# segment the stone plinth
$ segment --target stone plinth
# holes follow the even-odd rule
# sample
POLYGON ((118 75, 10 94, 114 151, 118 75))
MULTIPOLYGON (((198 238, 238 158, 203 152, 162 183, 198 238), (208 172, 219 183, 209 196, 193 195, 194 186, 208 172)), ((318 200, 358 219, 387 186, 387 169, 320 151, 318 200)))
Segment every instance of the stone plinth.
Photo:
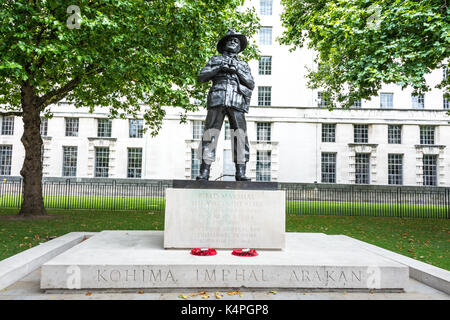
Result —
MULTIPOLYGON (((166 194, 164 248, 195 248, 200 247, 227 248, 283 249, 285 244, 285 191, 279 190, 218 189, 168 188, 166 194)), ((250 187, 259 185, 256 183, 247 183, 250 187)), ((206 186, 211 185, 203 183, 197 185, 206 186)), ((213 187, 218 187, 217 183, 212 183, 213 187)), ((245 183, 235 183, 242 187, 245 183)))
POLYGON ((259 250, 259 255, 255 257, 238 257, 231 255, 231 250, 219 250, 216 256, 203 257, 190 255, 190 250, 163 250, 163 231, 103 231, 45 263, 41 270, 41 289, 113 289, 158 288, 238 288, 244 286, 248 288, 280 288, 347 289, 403 289, 408 278, 408 267, 362 248, 349 239, 313 233, 286 233, 286 248, 282 250, 259 250))

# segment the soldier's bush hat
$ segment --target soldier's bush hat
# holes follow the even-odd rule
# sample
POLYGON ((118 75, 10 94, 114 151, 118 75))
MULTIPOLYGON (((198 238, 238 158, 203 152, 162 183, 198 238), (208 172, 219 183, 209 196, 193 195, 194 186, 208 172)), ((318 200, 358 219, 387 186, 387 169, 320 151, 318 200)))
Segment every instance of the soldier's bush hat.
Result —
POLYGON ((219 41, 217 45, 217 49, 219 53, 223 53, 224 51, 225 46, 228 39, 234 37, 239 39, 240 43, 240 51, 238 52, 242 52, 246 47, 248 42, 246 36, 242 34, 237 33, 233 30, 228 30, 228 31, 219 41))

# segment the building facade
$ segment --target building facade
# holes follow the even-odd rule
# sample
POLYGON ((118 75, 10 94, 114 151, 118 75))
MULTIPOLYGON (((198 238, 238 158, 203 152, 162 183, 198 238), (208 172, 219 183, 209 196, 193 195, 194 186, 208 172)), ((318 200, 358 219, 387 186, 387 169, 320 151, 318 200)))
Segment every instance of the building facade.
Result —
MULTIPOLYGON (((255 7, 260 17, 262 28, 255 39, 261 51, 261 59, 249 63, 256 83, 247 117, 250 158, 246 173, 254 181, 266 181, 320 183, 431 186, 450 186, 450 117, 446 114, 450 106, 442 90, 434 89, 423 96, 412 96, 412 89, 402 89, 395 85, 385 85, 377 96, 368 101, 361 101, 349 110, 339 109, 328 111, 320 90, 307 88, 306 67, 315 69, 314 52, 305 48, 290 52, 287 47, 278 45, 275 39, 283 33, 280 18, 282 7, 277 0, 251 0, 246 4, 255 7)), ((41 128, 44 143, 42 160, 44 176, 53 177, 155 179, 195 179, 200 166, 196 153, 202 135, 206 109, 190 113, 186 124, 180 124, 180 110, 175 107, 166 109, 167 115, 156 138, 140 131, 143 125, 143 120, 121 119, 108 120, 108 109, 97 108, 93 115, 86 109, 78 109, 64 103, 50 107, 54 118, 43 120, 41 128)), ((0 141, 0 176, 19 176, 25 151, 20 140, 23 131, 21 118, 17 117, 2 117, 0 141)), ((225 123, 218 141, 216 159, 211 168, 211 180, 234 180, 234 165, 231 159, 230 127, 225 123)), ((446 76, 446 70, 435 70, 426 77, 432 87, 446 76)))

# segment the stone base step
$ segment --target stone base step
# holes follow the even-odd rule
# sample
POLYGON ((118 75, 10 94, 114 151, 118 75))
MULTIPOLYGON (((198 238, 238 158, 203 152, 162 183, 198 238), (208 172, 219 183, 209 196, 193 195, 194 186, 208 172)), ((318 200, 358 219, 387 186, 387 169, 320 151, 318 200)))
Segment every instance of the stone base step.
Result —
POLYGON ((377 289, 394 290, 403 289, 409 277, 408 267, 362 248, 349 239, 336 237, 315 233, 286 233, 286 248, 282 250, 258 250, 259 255, 255 257, 238 257, 231 254, 232 250, 218 250, 216 256, 192 256, 189 249, 163 249, 164 231, 102 231, 42 265, 41 280, 41 289, 96 289, 169 288, 279 288, 344 289, 377 289))

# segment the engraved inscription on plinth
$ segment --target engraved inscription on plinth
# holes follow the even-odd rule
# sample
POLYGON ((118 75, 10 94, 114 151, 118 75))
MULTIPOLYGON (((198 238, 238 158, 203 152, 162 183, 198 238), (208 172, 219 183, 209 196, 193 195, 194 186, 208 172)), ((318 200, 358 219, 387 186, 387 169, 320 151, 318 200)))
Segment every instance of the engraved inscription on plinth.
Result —
POLYGON ((208 189, 166 189, 166 198, 164 244, 164 248, 188 248, 201 247, 226 248, 243 248, 280 249, 284 248, 285 236, 285 193, 281 190, 230 190, 208 189))
MULTIPOLYGON (((311 266, 255 266, 245 265, 223 266, 211 265, 131 266, 119 265, 117 266, 99 266, 93 267, 81 266, 82 276, 80 286, 76 289, 91 288, 165 288, 188 287, 239 287, 244 286, 248 287, 263 288, 275 287, 280 288, 359 288, 363 289, 398 288, 402 287, 402 279, 394 279, 396 273, 386 270, 385 277, 380 276, 379 281, 372 281, 373 274, 370 267, 333 267, 311 266)), ((42 281, 41 288, 66 288, 65 284, 69 283, 67 272, 51 271, 53 277, 59 279, 59 284, 47 281, 42 281)), ((48 279, 49 270, 45 270, 43 275, 48 279)))

